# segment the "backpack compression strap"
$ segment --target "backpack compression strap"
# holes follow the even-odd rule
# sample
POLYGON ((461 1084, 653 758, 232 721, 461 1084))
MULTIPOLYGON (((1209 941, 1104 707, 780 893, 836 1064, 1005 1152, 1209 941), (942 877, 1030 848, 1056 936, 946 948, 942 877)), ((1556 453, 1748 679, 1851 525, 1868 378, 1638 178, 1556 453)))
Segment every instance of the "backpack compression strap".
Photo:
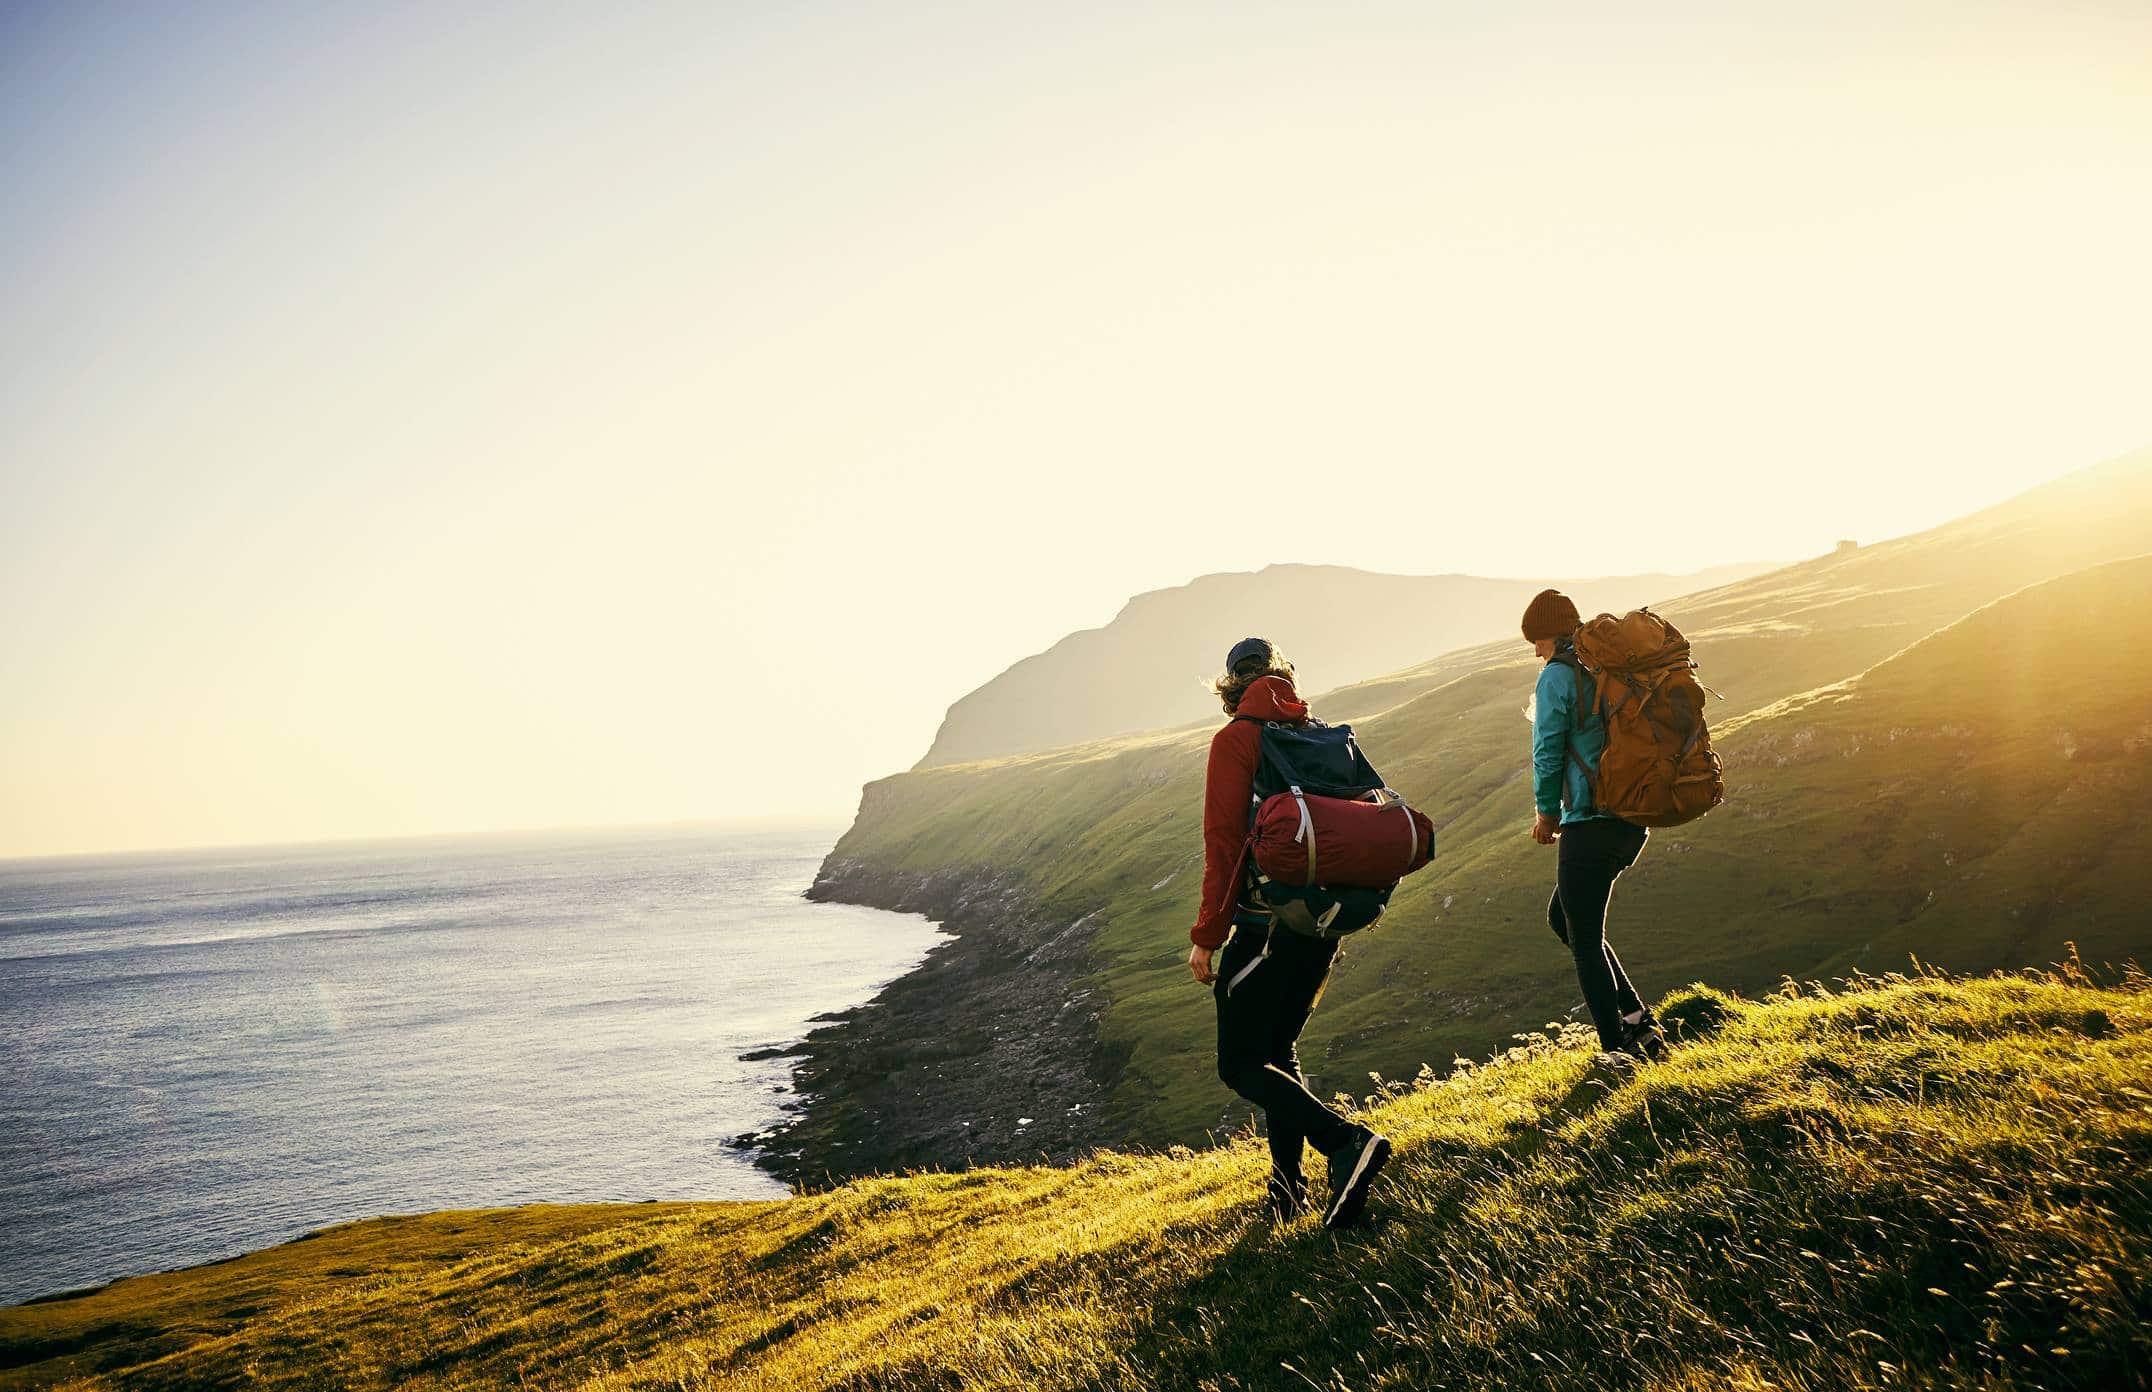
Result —
POLYGON ((1302 790, 1298 785, 1292 785, 1289 790, 1295 799, 1300 813, 1300 822, 1294 838, 1295 843, 1305 843, 1307 858, 1307 874, 1306 885, 1311 886, 1317 884, 1317 839, 1314 834, 1312 815, 1302 790))
POLYGON ((1369 796, 1378 807, 1396 807, 1404 810, 1409 842, 1408 866, 1417 861, 1419 840, 1416 822, 1409 806, 1401 794, 1385 785, 1369 796))

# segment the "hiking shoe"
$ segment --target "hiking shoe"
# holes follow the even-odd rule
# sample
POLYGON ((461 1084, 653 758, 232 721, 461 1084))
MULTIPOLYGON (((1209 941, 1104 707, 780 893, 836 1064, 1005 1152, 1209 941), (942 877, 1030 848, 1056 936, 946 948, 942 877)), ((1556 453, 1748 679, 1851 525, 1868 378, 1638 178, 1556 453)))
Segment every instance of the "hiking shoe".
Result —
POLYGON ((1306 1182, 1303 1176, 1296 1172, 1288 1175, 1273 1169, 1266 1185, 1264 1212, 1271 1221, 1279 1223, 1288 1222, 1298 1217, 1307 1210, 1306 1182))
POLYGON ((1642 1061, 1658 1061, 1664 1057, 1668 1047, 1666 1037, 1656 1021, 1647 1013, 1644 1020, 1635 1025, 1625 1026, 1619 1053, 1642 1061))
POLYGON ((1392 1145, 1386 1138, 1364 1127, 1355 1127, 1353 1136, 1346 1144, 1328 1154, 1331 1196, 1323 1218, 1324 1227, 1335 1229, 1349 1224, 1357 1218, 1364 1207, 1373 1181, 1390 1156, 1392 1145))

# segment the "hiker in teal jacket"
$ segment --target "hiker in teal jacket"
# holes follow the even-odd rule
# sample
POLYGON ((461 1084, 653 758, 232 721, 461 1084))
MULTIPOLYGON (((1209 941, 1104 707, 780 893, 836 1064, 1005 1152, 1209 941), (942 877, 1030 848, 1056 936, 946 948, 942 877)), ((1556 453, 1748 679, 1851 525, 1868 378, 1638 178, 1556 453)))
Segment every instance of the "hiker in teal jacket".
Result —
POLYGON ((1592 801, 1591 780, 1606 746, 1606 729, 1594 699, 1595 684, 1578 664, 1573 638, 1582 620, 1572 601, 1551 588, 1534 597, 1523 618, 1522 631, 1543 661, 1533 701, 1534 842, 1558 845, 1556 888, 1546 909, 1549 926, 1572 951, 1582 992, 1605 1051, 1630 1058, 1654 1058, 1664 1049, 1664 1037, 1651 1011, 1642 1002, 1605 935, 1605 917, 1615 879, 1639 858, 1648 836, 1646 829, 1599 812, 1592 801))
POLYGON ((1535 809, 1543 817, 1558 817, 1559 827, 1596 817, 1589 782, 1582 767, 1569 756, 1572 747, 1585 767, 1596 769, 1605 745, 1605 722, 1591 702, 1589 677, 1580 685, 1573 640, 1567 635, 1554 639, 1555 650, 1539 674, 1534 699, 1534 735, 1533 752, 1535 809))

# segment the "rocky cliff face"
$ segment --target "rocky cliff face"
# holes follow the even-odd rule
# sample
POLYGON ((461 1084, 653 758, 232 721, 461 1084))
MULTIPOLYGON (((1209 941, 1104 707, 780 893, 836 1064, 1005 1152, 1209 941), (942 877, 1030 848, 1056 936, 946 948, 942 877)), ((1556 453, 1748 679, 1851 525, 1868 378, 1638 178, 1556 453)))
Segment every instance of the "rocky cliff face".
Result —
POLYGON ((1087 920, 1062 921, 1047 914, 1009 875, 981 866, 922 873, 892 872, 859 860, 831 856, 807 897, 927 915, 953 936, 932 949, 922 964, 864 1006, 831 1016, 804 1041, 793 1073, 801 1104, 786 1124, 736 1142, 757 1148, 759 1165, 788 1182, 816 1185, 869 1173, 1037 1160, 1064 1161, 1098 1143, 1110 1063, 1100 1052, 1098 1022, 1104 1002, 1098 995, 1087 920))

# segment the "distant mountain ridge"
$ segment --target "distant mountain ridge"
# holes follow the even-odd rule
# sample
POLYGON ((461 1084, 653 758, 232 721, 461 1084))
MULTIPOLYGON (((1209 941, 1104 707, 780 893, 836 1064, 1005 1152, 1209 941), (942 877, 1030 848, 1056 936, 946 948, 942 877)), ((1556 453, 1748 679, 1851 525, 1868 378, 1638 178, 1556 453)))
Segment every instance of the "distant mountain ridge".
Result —
POLYGON ((1208 574, 1181 586, 1138 594, 1104 627, 1071 633, 1043 652, 1023 659, 952 705, 919 768, 1042 751, 1119 735, 1175 726, 1216 714, 1215 700, 1204 687, 1231 642, 1251 634, 1269 637, 1296 663, 1311 690, 1341 686, 1388 673, 1435 654, 1510 633, 1530 596, 1551 583, 1571 594, 1586 611, 1625 609, 1738 581, 1774 569, 1777 563, 1725 564, 1689 574, 1653 573, 1591 579, 1503 579, 1456 574, 1403 576, 1332 565, 1277 564, 1258 571, 1208 574))

